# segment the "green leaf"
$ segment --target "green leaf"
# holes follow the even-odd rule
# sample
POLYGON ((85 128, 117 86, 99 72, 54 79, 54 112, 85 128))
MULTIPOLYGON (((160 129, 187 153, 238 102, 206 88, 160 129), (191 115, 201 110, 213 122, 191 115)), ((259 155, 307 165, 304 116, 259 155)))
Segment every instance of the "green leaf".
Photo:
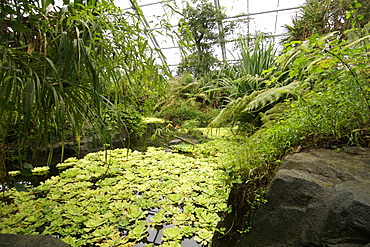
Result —
POLYGON ((180 194, 170 194, 166 197, 169 199, 174 203, 180 204, 182 202, 183 198, 180 194))
POLYGON ((181 226, 179 225, 189 224, 189 218, 190 218, 187 214, 181 213, 182 214, 177 214, 173 216, 173 223, 176 225, 181 226))
POLYGON ((104 226, 97 229, 91 233, 94 237, 99 239, 100 240, 102 238, 108 238, 112 236, 116 231, 113 227, 109 226, 104 226))
POLYGON ((171 227, 173 228, 165 228, 163 231, 163 241, 175 240, 181 240, 183 236, 183 233, 181 229, 176 227, 171 227))
POLYGON ((147 211, 145 211, 140 208, 133 206, 130 209, 129 207, 127 214, 124 216, 126 217, 130 220, 138 220, 145 217, 147 213, 147 211))
POLYGON ((213 236, 213 232, 203 229, 201 229, 194 238, 197 242, 205 246, 207 246, 211 241, 213 236))
POLYGON ((189 238, 193 236, 193 233, 194 235, 197 231, 197 228, 196 228, 192 226, 183 226, 181 229, 184 235, 184 236, 189 238))
POLYGON ((14 211, 16 207, 14 206, 16 205, 12 204, 7 205, 2 202, 0 202, 1 205, 0 210, 0 216, 4 216, 9 214, 14 211))
POLYGON ((101 216, 101 215, 96 214, 94 215, 84 223, 86 227, 91 228, 96 228, 96 227, 101 225, 105 223, 106 221, 107 223, 107 219, 101 216))
POLYGON ((199 220, 195 223, 198 224, 202 227, 215 226, 220 219, 220 217, 215 213, 210 213, 205 210, 201 209, 197 209, 196 211, 196 215, 198 219, 199 220))
POLYGON ((9 23, 12 28, 16 31, 23 32, 27 32, 31 31, 31 29, 15 21, 10 21, 9 23))
POLYGON ((31 165, 33 164, 28 163, 24 163, 23 168, 26 169, 31 170, 35 168, 31 165))
POLYGON ((363 20, 365 16, 363 15, 358 15, 357 18, 357 20, 361 21, 362 20, 363 20))
POLYGON ((128 236, 132 239, 136 240, 137 241, 141 240, 143 238, 147 235, 147 227, 144 225, 139 225, 135 227, 130 231, 128 236))
POLYGON ((162 225, 164 221, 165 223, 166 219, 166 218, 163 211, 161 211, 157 212, 154 216, 155 217, 150 217, 150 219, 154 224, 158 225, 162 225))

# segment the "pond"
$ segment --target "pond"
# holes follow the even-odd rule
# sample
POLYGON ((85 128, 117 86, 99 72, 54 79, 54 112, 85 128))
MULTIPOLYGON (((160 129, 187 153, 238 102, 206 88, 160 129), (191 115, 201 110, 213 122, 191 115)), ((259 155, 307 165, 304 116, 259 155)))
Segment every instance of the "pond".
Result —
POLYGON ((229 209, 226 202, 230 188, 223 183, 227 177, 219 162, 222 151, 213 148, 205 152, 206 146, 190 147, 197 158, 176 153, 168 152, 160 148, 149 147, 146 152, 131 151, 126 149, 118 149, 107 152, 90 153, 83 159, 70 158, 57 166, 62 170, 59 176, 54 176, 27 192, 12 189, 4 193, 0 213, 0 233, 57 235, 65 242, 73 246, 177 246, 209 246, 217 224, 229 209))
MULTIPOLYGON (((21 173, 15 177, 7 176, 4 184, 0 184, 0 191, 7 190, 13 187, 21 191, 26 191, 30 188, 40 185, 40 183, 53 176, 56 176, 60 174, 60 169, 57 168, 56 165, 71 157, 79 157, 83 158, 87 154, 99 151, 104 150, 102 146, 98 144, 96 138, 90 137, 81 140, 79 149, 76 142, 67 142, 62 145, 62 143, 56 143, 50 147, 41 148, 37 150, 33 157, 26 160, 22 166, 21 173), (48 166, 49 168, 48 173, 42 176, 33 176, 31 170, 37 167, 41 167, 44 166, 48 166), (50 155, 51 153, 52 155, 49 161, 50 155)), ((126 135, 120 136, 116 135, 111 144, 113 148, 128 148, 134 150, 145 151, 148 146, 158 147, 163 146, 163 143, 153 141, 151 138, 157 129, 161 129, 168 123, 163 120, 165 119, 149 118, 143 120, 146 124, 146 131, 139 140, 135 140, 127 141, 126 135)))

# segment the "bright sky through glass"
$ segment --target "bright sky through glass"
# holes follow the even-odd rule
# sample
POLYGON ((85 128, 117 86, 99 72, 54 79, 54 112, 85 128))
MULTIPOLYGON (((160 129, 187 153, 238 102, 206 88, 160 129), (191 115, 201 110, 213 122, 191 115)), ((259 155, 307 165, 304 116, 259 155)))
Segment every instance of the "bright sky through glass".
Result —
MULTIPOLYGON (((255 14, 258 13, 272 11, 280 9, 287 9, 301 6, 306 1, 304 0, 238 0, 219 0, 220 5, 225 8, 225 14, 229 17, 250 13, 252 18, 249 24, 249 32, 253 34, 258 31, 261 31, 269 34, 278 35, 286 33, 286 31, 283 25, 287 24, 290 25, 292 17, 298 11, 297 9, 280 11, 261 14, 255 14)), ((158 16, 160 17, 165 13, 165 9, 161 3, 153 4, 162 0, 138 0, 138 4, 142 6, 142 10, 151 27, 158 27, 158 16)), ((175 48, 161 50, 167 58, 168 64, 173 65, 178 64, 181 59, 179 49, 175 48)), ((156 38, 161 48, 167 48, 177 46, 172 41, 172 40, 165 36, 157 36, 156 38)), ((115 0, 116 5, 124 9, 130 9, 130 0, 115 0)), ((233 59, 237 58, 237 54, 233 54, 233 44, 227 44, 227 59, 233 59)), ((244 24, 236 31, 242 34, 246 34, 248 29, 246 24, 244 24)), ((177 25, 179 16, 174 15, 170 21, 172 25, 177 25)), ((219 59, 222 59, 221 56, 220 48, 216 48, 216 54, 219 59)), ((177 5, 181 8, 184 4, 182 0, 176 0, 177 5)))
MULTIPOLYGON (((252 18, 249 24, 244 24, 236 30, 237 35, 246 35, 249 28, 249 33, 253 34, 260 31, 272 35, 281 35, 287 32, 283 26, 287 24, 291 25, 293 16, 298 12, 298 9, 294 9, 304 4, 306 0, 218 0, 220 4, 225 10, 226 16, 232 17, 250 13, 252 18), (274 10, 281 10, 277 12, 274 10), (269 12, 267 13, 260 13, 262 12, 269 12)), ((166 11, 171 12, 160 2, 165 2, 165 0, 136 0, 143 11, 145 17, 151 28, 160 28, 159 19, 161 19, 166 11)), ((181 55, 176 43, 171 39, 164 35, 158 35, 155 37, 167 60, 168 64, 175 66, 181 61, 181 55)), ((234 51, 235 45, 231 43, 226 44, 227 54, 227 60, 238 59, 238 54, 234 51)), ((130 0, 114 0, 115 4, 125 10, 132 11, 130 0)), ((173 15, 170 19, 170 24, 177 26, 180 15, 173 15)), ((215 55, 218 59, 222 59, 220 47, 215 47, 215 55)), ((180 9, 185 6, 185 0, 174 0, 180 9)), ((62 0, 55 0, 56 6, 62 6, 62 0)), ((213 3, 215 0, 208 0, 213 3)))

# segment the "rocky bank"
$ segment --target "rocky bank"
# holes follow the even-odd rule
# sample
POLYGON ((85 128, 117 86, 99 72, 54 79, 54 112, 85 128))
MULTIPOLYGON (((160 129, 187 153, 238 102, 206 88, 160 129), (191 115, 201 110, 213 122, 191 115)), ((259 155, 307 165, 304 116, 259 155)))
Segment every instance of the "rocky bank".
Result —
POLYGON ((239 247, 296 246, 332 246, 343 247, 370 246, 370 149, 362 149, 355 147, 344 147, 339 151, 319 149, 293 154, 286 157, 267 189, 266 197, 267 203, 261 206, 254 214, 251 231, 243 235, 233 246, 239 247))

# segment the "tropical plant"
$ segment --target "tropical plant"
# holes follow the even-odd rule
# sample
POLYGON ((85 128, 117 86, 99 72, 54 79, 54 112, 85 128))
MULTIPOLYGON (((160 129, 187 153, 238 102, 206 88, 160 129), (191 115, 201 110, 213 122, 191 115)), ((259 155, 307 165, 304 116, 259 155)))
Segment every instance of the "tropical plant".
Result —
POLYGON ((70 129, 73 140, 79 140, 82 128, 87 123, 100 132, 100 137, 104 139, 104 120, 101 111, 105 105, 113 108, 116 103, 138 104, 141 98, 151 98, 157 92, 163 92, 164 80, 162 73, 167 69, 155 64, 155 59, 161 52, 153 52, 141 30, 143 29, 140 15, 124 13, 109 1, 83 1, 71 3, 60 8, 49 9, 51 1, 13 1, 1 2, 2 11, 0 15, 1 32, 0 55, 0 113, 3 117, 0 122, 1 130, 0 167, 3 167, 5 160, 15 160, 22 161, 29 151, 51 143, 57 136, 62 142, 66 140, 66 129, 70 129))
MULTIPOLYGON (((278 59, 279 64, 278 68, 289 73, 289 78, 286 85, 279 83, 274 87, 256 92, 252 94, 239 98, 228 105, 220 113, 211 123, 210 126, 219 126, 231 122, 239 121, 244 122, 249 122, 262 115, 258 113, 264 112, 272 108, 274 104, 284 101, 288 98, 295 99, 308 91, 305 90, 323 86, 322 81, 329 71, 324 69, 330 67, 338 61, 342 61, 335 54, 339 48, 347 47, 354 47, 362 44, 366 48, 366 36, 344 46, 345 42, 339 40, 336 32, 321 36, 317 34, 310 37, 310 39, 303 42, 299 42, 294 41, 286 45, 287 49, 278 59), (316 64, 320 64, 322 69, 318 72, 313 72, 316 64), (323 55, 328 54, 328 56, 333 56, 336 58, 329 58, 323 55), (298 42, 299 47, 295 47, 298 42), (330 51, 334 48, 334 52, 330 51)), ((282 74, 280 70, 276 78, 272 78, 272 81, 278 81, 282 74)), ((337 73, 332 73, 329 75, 333 76, 337 73)), ((346 66, 351 70, 351 66, 346 66)), ((258 125, 261 122, 257 121, 258 125)))
POLYGON ((267 110, 282 100, 295 88, 296 84, 290 86, 286 85, 281 76, 271 76, 272 72, 277 72, 275 55, 276 49, 273 43, 265 44, 266 40, 264 35, 259 34, 254 38, 253 48, 250 47, 246 39, 240 39, 241 59, 239 78, 229 77, 224 77, 217 80, 217 86, 210 87, 209 91, 220 90, 225 96, 227 105, 210 124, 210 126, 221 126, 230 122, 234 123, 239 121, 248 122, 254 122, 254 125, 259 125, 259 112, 267 110))
POLYGON ((265 35, 259 32, 253 39, 252 45, 250 44, 252 39, 250 38, 239 38, 240 59, 240 63, 232 65, 225 65, 221 67, 215 79, 212 78, 207 85, 205 85, 206 92, 219 92, 218 95, 222 97, 222 101, 225 105, 232 100, 249 95, 253 92, 259 90, 274 86, 276 84, 268 80, 275 66, 276 60, 276 48, 273 42, 267 39, 265 35))
POLYGON ((208 73, 218 65, 220 61, 217 58, 212 55, 214 51, 204 51, 203 50, 202 55, 200 60, 197 54, 193 53, 187 56, 183 57, 177 68, 177 74, 180 75, 184 73, 189 73, 197 78, 200 78, 208 73))
POLYGON ((232 79, 228 77, 221 78, 217 80, 218 85, 207 85, 208 90, 209 92, 214 91, 220 91, 224 96, 224 98, 227 103, 238 98, 243 97, 249 95, 255 91, 257 91, 266 88, 268 81, 262 77, 247 75, 236 79, 232 79))
POLYGON ((258 113, 264 112, 272 108, 276 104, 283 101, 293 94, 298 87, 303 84, 298 81, 285 86, 262 90, 256 91, 249 95, 246 95, 230 102, 211 122, 208 127, 218 127, 227 125, 229 123, 243 123, 252 123, 252 126, 259 127, 261 123, 260 120, 260 114, 258 113))
POLYGON ((110 133, 113 138, 117 135, 120 135, 120 137, 125 139, 128 141, 140 141, 141 137, 145 132, 146 126, 143 120, 142 114, 141 114, 135 110, 135 107, 129 107, 122 104, 118 104, 113 108, 109 107, 105 107, 102 111, 103 116, 102 117, 105 124, 105 129, 110 133))
POLYGON ((250 38, 242 38, 244 37, 239 38, 239 47, 241 51, 241 64, 240 66, 243 71, 245 75, 251 75, 253 76, 262 75, 262 72, 269 69, 273 67, 275 62, 277 50, 272 40, 269 41, 263 33, 257 33, 253 39, 251 48, 250 43, 250 38))
POLYGON ((296 72, 305 71, 304 80, 309 81, 315 79, 315 84, 311 84, 311 89, 297 98, 288 109, 283 119, 273 125, 269 125, 257 132, 247 140, 248 144, 244 155, 240 156, 242 160, 238 169, 245 170, 248 174, 248 169, 258 167, 263 164, 268 164, 295 146, 302 145, 322 145, 330 147, 336 145, 354 145, 367 146, 369 142, 367 135, 369 126, 370 107, 369 102, 369 77, 367 72, 369 68, 368 59, 366 53, 369 49, 370 36, 365 36, 360 39, 350 43, 337 39, 336 35, 320 37, 314 35, 307 41, 308 45, 291 48, 302 52, 293 63, 292 77, 296 76, 296 72))
POLYGON ((288 29, 288 38, 284 41, 295 41, 299 40, 302 41, 308 38, 312 35, 316 33, 320 35, 335 31, 339 31, 339 33, 343 38, 345 35, 345 31, 354 28, 361 28, 368 23, 370 17, 369 15, 370 5, 368 0, 343 0, 339 1, 323 0, 309 0, 303 5, 300 13, 293 18, 293 26, 288 25, 284 26, 288 29))
MULTIPOLYGON (((325 36, 312 35, 309 40, 302 42, 298 47, 294 41, 287 45, 288 52, 279 59, 290 64, 290 78, 300 78, 304 92, 295 94, 296 100, 275 105, 285 109, 284 115, 271 124, 266 124, 245 140, 235 156, 235 162, 228 163, 226 168, 231 176, 230 180, 241 182, 233 188, 235 195, 243 195, 242 199, 235 197, 233 215, 236 220, 225 227, 232 227, 236 230, 246 231, 251 224, 253 213, 263 201, 263 195, 266 189, 283 157, 291 152, 298 152, 303 148, 320 147, 337 149, 345 145, 355 145, 367 148, 370 144, 369 134, 370 120, 369 56, 370 38, 368 34, 352 41, 347 41, 340 39, 336 32, 325 36)), ((239 112, 246 108, 251 99, 244 105, 240 104, 239 112)))
POLYGON ((192 121, 196 127, 201 127, 206 126, 209 122, 219 111, 213 108, 214 100, 218 100, 204 87, 204 79, 196 81, 192 78, 190 74, 185 74, 174 80, 169 81, 171 89, 168 92, 158 104, 158 115, 172 122, 175 125, 183 126, 184 121, 192 121))

